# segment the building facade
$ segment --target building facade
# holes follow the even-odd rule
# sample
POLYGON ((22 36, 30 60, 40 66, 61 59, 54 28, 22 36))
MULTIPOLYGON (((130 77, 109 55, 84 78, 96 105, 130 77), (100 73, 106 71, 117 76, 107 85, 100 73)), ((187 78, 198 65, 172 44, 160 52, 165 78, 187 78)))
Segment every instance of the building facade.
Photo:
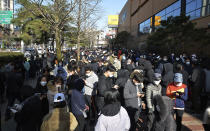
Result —
MULTIPOLYGON (((0 0, 0 10, 3 11, 12 11, 14 14, 14 0, 0 0)), ((13 26, 13 24, 3 24, 3 26, 9 28, 13 31, 14 31, 13 26)))
POLYGON ((166 20, 168 17, 173 16, 178 16, 182 13, 186 15, 186 16, 190 16, 190 18, 192 21, 197 23, 196 27, 201 28, 209 28, 210 26, 210 0, 127 0, 127 2, 121 11, 119 17, 119 21, 118 32, 126 31, 130 33, 134 36, 138 37, 142 34, 146 34, 151 32, 160 25, 160 21, 162 20, 166 20))

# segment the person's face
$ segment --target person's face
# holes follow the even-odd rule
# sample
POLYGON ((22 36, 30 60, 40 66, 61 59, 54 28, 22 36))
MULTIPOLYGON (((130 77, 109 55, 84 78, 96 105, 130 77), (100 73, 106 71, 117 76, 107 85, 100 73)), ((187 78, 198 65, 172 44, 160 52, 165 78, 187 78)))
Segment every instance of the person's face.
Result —
POLYGON ((41 81, 46 82, 47 82, 47 81, 46 77, 42 77, 41 81))
POLYGON ((134 79, 133 78, 133 83, 136 85, 140 84, 140 82, 134 79))

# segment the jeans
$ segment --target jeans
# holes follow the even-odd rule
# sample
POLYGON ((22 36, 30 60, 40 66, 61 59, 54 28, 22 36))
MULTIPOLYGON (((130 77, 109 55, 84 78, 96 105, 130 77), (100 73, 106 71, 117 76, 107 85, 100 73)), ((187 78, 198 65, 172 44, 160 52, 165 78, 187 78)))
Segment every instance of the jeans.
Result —
POLYGON ((83 115, 75 115, 76 119, 77 119, 78 125, 76 129, 74 130, 77 131, 84 131, 85 127, 85 119, 83 115))

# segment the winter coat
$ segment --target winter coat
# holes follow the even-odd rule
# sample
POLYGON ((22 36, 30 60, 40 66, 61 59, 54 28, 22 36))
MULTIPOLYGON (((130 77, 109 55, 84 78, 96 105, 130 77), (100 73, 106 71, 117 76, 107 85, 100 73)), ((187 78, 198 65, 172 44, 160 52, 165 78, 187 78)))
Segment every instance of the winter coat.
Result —
POLYGON ((163 64, 163 68, 162 75, 163 77, 162 78, 161 85, 166 88, 167 87, 169 83, 173 82, 174 73, 173 72, 173 65, 170 63, 165 63, 167 64, 163 64))
POLYGON ((158 95, 154 98, 155 103, 155 107, 159 107, 160 110, 157 110, 156 108, 155 113, 154 124, 152 128, 152 131, 176 131, 176 123, 174 119, 172 114, 173 110, 173 103, 171 99, 169 97, 165 96, 162 97, 158 95))
POLYGON ((59 93, 58 92, 58 89, 53 85, 52 81, 49 81, 47 85, 48 89, 47 96, 49 104, 49 110, 52 110, 54 105, 54 101, 53 103, 54 99, 55 94, 59 93))
POLYGON ((202 71, 201 67, 197 67, 193 69, 192 78, 192 82, 193 86, 192 84, 193 88, 200 88, 201 89, 202 88, 204 83, 203 80, 205 75, 204 74, 203 69, 202 71))
POLYGON ((111 79, 105 77, 105 75, 103 75, 99 77, 98 86, 98 95, 102 97, 104 97, 105 91, 111 88, 112 88, 112 83, 111 79))
POLYGON ((128 131, 130 128, 130 119, 126 110, 122 107, 121 108, 118 114, 114 116, 106 116, 102 114, 100 116, 98 119, 97 123, 95 127, 95 131, 117 131, 115 130, 124 131, 128 131))
POLYGON ((210 80, 209 82, 210 78, 210 70, 204 69, 205 75, 205 89, 204 87, 205 92, 210 93, 210 80))
POLYGON ((29 71, 30 67, 30 63, 27 61, 25 62, 24 63, 24 67, 26 71, 29 71))
POLYGON ((97 92, 97 97, 96 101, 98 109, 99 110, 101 110, 104 105, 104 95, 107 90, 111 88, 112 88, 112 83, 111 79, 110 79, 106 77, 104 76, 106 75, 103 75, 99 77, 97 92))
POLYGON ((144 63, 144 67, 145 73, 144 82, 146 82, 146 84, 151 83, 153 82, 154 70, 153 71, 151 62, 147 61, 144 63))
POLYGON ((146 88, 146 96, 147 108, 150 109, 152 108, 154 112, 154 105, 153 98, 157 95, 161 95, 161 90, 162 88, 160 84, 158 86, 152 83, 150 83, 146 88))
POLYGON ((21 111, 16 113, 15 115, 15 119, 21 129, 21 131, 37 131, 38 128, 39 130, 39 125, 41 122, 42 118, 42 114, 41 101, 39 97, 40 96, 35 95, 33 96, 32 96, 26 99, 23 103, 24 103, 21 111))
POLYGON ((185 102, 188 98, 188 89, 186 85, 184 84, 181 85, 183 86, 178 87, 173 84, 175 83, 170 83, 172 84, 169 84, 167 88, 166 95, 172 99, 174 104, 174 108, 183 108, 181 109, 185 108, 185 102), (175 96, 174 93, 177 92, 181 92, 180 96, 175 96))
POLYGON ((18 73, 13 72, 9 73, 6 84, 7 88, 7 95, 16 95, 16 97, 18 93, 19 95, 19 91, 23 84, 23 77, 21 73, 18 73))
MULTIPOLYGON (((131 79, 128 79, 128 80, 125 85, 124 92, 125 106, 127 107, 136 108, 134 109, 139 109, 138 102, 137 90, 135 85, 133 83, 131 79)), ((141 91, 141 87, 139 87, 139 91, 141 91)), ((140 105, 141 103, 141 98, 140 100, 140 105)))
POLYGON ((78 123, 75 117, 72 113, 66 111, 66 108, 57 108, 55 109, 47 115, 44 117, 43 122, 41 126, 41 131, 74 131, 76 128, 78 124, 78 123))
POLYGON ((86 110, 85 109, 86 104, 84 96, 82 93, 75 89, 72 90, 71 100, 71 104, 72 112, 75 116, 82 115, 83 115, 82 111, 86 110))
POLYGON ((98 76, 93 72, 92 72, 91 76, 87 78, 86 79, 86 84, 84 88, 85 90, 85 95, 89 95, 90 96, 95 95, 95 92, 92 91, 95 90, 95 89, 97 85, 98 80, 98 76))

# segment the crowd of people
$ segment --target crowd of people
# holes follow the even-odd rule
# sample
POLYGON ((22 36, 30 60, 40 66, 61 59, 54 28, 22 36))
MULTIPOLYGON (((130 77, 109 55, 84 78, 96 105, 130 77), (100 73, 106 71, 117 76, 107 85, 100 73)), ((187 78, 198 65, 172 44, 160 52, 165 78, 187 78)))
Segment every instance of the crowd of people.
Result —
POLYGON ((57 60, 55 54, 49 53, 41 57, 33 56, 24 60, 20 59, 12 62, 6 65, 1 65, 0 86, 0 90, 1 103, 7 102, 7 106, 5 116, 5 122, 13 117, 17 124, 16 130, 21 131, 113 131, 117 130, 122 131, 134 131, 138 130, 147 131, 182 131, 182 118, 186 108, 187 102, 194 113, 203 113, 206 109, 204 126, 205 130, 210 130, 210 115, 208 107, 208 96, 210 92, 210 72, 209 59, 200 58, 194 54, 189 56, 185 54, 179 55, 171 54, 167 56, 161 56, 154 53, 142 54, 137 51, 122 49, 115 49, 111 51, 104 49, 98 49, 96 50, 81 50, 79 62, 78 57, 75 51, 64 52, 62 61, 57 60), (37 80, 35 88, 24 82, 31 79, 37 80))

